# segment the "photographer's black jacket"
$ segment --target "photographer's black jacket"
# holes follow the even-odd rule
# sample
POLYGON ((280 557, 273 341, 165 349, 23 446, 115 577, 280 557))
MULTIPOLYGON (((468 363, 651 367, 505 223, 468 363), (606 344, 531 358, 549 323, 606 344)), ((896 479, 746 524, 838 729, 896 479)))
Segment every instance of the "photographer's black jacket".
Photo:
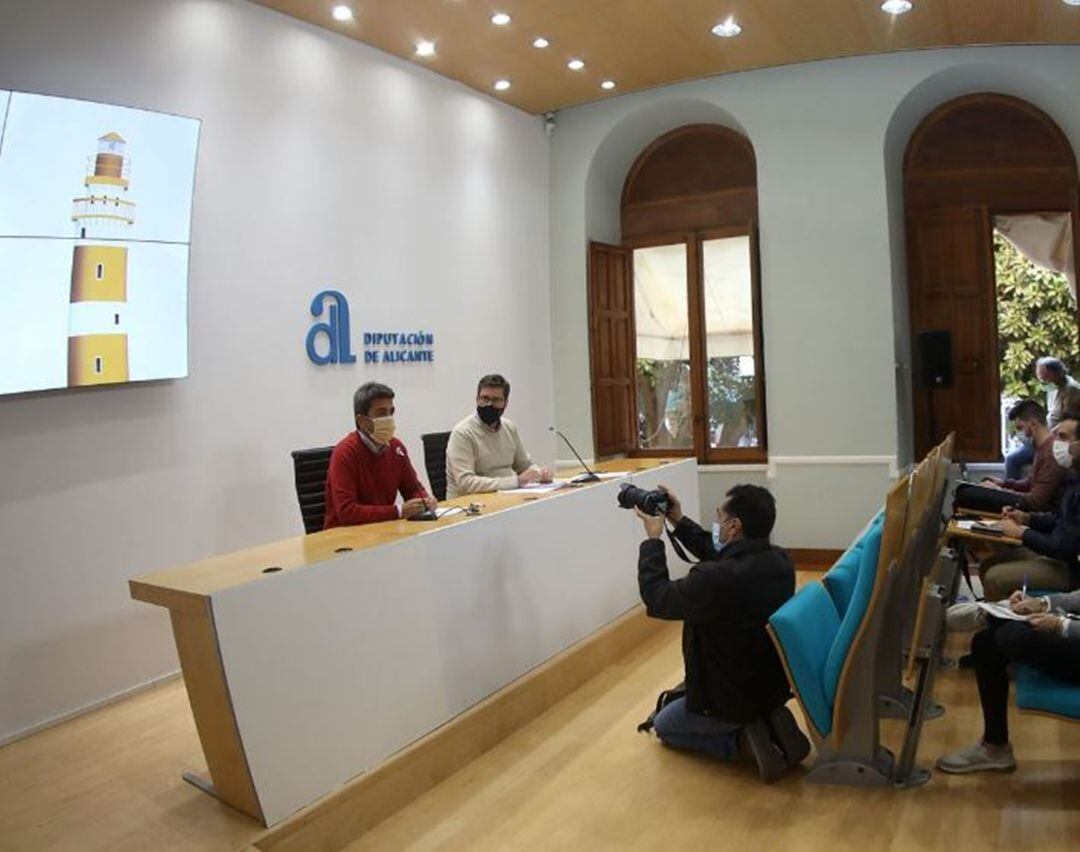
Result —
POLYGON ((736 724, 748 722, 765 715, 791 697, 784 670, 765 628, 768 617, 795 593, 795 569, 787 553, 764 540, 745 539, 726 546, 718 557, 710 533, 684 516, 675 529, 675 537, 701 562, 691 568, 686 578, 670 580, 663 541, 649 539, 641 543, 639 563, 639 591, 651 617, 683 621, 683 650, 688 709, 736 724))

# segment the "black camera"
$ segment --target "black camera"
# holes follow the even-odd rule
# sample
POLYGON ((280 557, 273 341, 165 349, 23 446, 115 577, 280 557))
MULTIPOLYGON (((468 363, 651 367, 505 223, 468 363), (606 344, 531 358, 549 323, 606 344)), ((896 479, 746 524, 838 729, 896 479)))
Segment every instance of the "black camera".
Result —
POLYGON ((667 514, 670 507, 668 493, 662 490, 644 490, 626 482, 621 486, 617 496, 618 505, 623 509, 639 508, 643 513, 654 516, 667 514))

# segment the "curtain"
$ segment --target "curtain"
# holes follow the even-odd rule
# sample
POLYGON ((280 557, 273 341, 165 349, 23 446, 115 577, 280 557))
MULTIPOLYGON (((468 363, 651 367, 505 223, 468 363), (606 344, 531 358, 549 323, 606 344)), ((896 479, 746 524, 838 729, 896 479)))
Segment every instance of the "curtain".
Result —
POLYGON ((1074 298, 1077 294, 1077 286, 1073 244, 1071 213, 1045 213, 995 216, 993 227, 1026 258, 1037 265, 1065 275, 1074 298))

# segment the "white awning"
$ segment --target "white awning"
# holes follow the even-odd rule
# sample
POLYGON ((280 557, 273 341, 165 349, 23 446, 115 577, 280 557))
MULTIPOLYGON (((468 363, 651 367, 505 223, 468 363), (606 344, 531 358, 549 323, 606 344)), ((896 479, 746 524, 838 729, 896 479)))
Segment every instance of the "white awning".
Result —
MULTIPOLYGON (((635 314, 638 357, 657 360, 689 360, 689 344, 686 246, 682 244, 634 250, 635 314)), ((707 358, 753 355, 753 316, 749 237, 744 236, 704 241, 703 256, 705 277, 704 300, 707 358)))
POLYGON ((1077 295, 1075 261, 1073 254, 1072 216, 1069 212, 1008 215, 994 216, 994 228, 1028 260, 1046 269, 1065 275, 1074 299, 1077 295))

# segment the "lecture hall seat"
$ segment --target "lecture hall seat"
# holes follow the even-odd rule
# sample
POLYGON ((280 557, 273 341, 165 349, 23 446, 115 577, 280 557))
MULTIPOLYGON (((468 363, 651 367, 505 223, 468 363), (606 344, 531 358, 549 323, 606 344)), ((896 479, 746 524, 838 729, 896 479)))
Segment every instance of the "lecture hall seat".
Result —
POLYGON ((1015 693, 1017 707, 1023 712, 1054 716, 1069 721, 1080 722, 1080 684, 1070 683, 1055 679, 1029 666, 1019 665, 1015 667, 1014 677, 1015 693))

